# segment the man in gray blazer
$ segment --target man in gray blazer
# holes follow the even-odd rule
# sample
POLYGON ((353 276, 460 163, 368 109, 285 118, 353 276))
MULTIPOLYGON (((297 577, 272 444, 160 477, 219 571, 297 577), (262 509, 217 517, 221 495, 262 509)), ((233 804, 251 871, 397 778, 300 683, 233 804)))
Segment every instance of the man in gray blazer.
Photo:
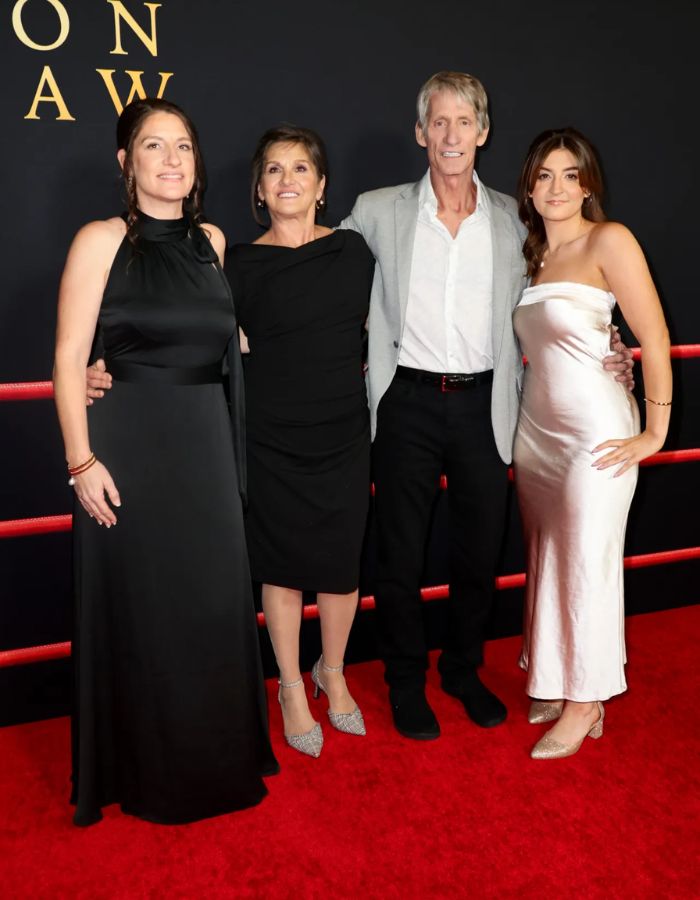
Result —
POLYGON ((408 738, 429 739, 439 736, 439 725, 425 697, 425 674, 428 664, 420 594, 425 547, 441 472, 448 481, 450 590, 447 637, 438 665, 444 689, 462 700, 470 717, 485 728, 505 720, 506 708, 482 683, 477 675, 506 513, 507 471, 517 419, 522 362, 510 319, 525 282, 521 227, 514 200, 482 185, 474 169, 477 149, 486 141, 489 125, 486 93, 478 80, 467 74, 441 71, 427 81, 418 95, 417 142, 427 150, 429 170, 422 181, 362 194, 342 226, 360 231, 377 259, 370 309, 368 386, 374 442, 373 467, 378 552, 375 591, 379 635, 395 727, 408 738))
POLYGON ((377 259, 370 306, 368 387, 372 426, 377 540, 376 607, 380 642, 394 723, 401 735, 426 740, 439 737, 439 725, 424 693, 428 661, 420 594, 425 547, 441 472, 448 481, 450 591, 447 635, 438 664, 443 690, 461 700, 471 720, 486 728, 504 721, 507 708, 479 679, 485 624, 492 600, 497 561, 506 516, 507 476, 518 412, 523 360, 512 327, 512 312, 525 285, 525 268, 521 250, 524 236, 514 199, 483 186, 474 169, 476 152, 486 142, 489 126, 486 94, 479 80, 465 73, 439 72, 428 80, 419 93, 416 139, 427 151, 429 170, 421 181, 360 194, 350 216, 339 226, 360 231, 377 259))

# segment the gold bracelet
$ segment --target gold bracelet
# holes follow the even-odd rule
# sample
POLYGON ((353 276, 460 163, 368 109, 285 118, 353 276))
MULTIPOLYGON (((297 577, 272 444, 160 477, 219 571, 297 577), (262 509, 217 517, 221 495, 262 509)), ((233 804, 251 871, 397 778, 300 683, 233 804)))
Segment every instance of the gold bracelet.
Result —
POLYGON ((644 401, 659 406, 671 406, 673 401, 663 402, 657 401, 650 398, 644 397, 644 401))

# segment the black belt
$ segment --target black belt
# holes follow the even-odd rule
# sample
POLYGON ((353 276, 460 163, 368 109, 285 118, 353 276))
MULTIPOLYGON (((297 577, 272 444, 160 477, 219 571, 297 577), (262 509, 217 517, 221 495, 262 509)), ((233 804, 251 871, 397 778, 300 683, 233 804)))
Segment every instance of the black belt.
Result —
POLYGON ((106 360, 106 370, 115 380, 136 383, 157 383, 175 385, 197 385, 213 383, 223 383, 223 377, 221 364, 199 367, 165 367, 146 365, 115 360, 106 360))
POLYGON ((443 392, 460 391, 483 384, 491 383, 493 379, 493 370, 468 374, 454 373, 435 373, 402 366, 397 366, 395 377, 419 382, 437 387, 443 392))

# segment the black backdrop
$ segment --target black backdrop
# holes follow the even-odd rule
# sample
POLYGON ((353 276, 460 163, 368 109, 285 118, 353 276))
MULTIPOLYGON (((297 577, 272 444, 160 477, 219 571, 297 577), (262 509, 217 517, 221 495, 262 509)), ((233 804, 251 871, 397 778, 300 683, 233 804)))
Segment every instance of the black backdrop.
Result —
MULTIPOLYGON (((608 215, 630 225, 647 251, 670 323, 673 343, 700 343, 700 311, 696 281, 695 223, 698 195, 690 125, 696 104, 698 12, 685 2, 594 0, 584 4, 538 6, 510 0, 483 2, 392 0, 299 3, 162 0, 161 6, 128 0, 20 0, 3 4, 0 51, 3 184, 0 223, 0 382, 42 380, 50 378, 57 284, 70 238, 83 222, 112 215, 122 209, 114 146, 115 103, 108 86, 124 101, 135 78, 151 94, 165 81, 164 96, 185 106, 198 124, 209 173, 208 218, 223 227, 231 243, 257 234, 248 209, 248 159, 260 132, 281 119, 315 127, 326 137, 331 160, 329 224, 347 214, 358 191, 418 179, 426 168, 423 153, 413 140, 414 96, 425 78, 442 67, 470 71, 482 78, 491 97, 492 133, 479 161, 479 175, 492 187, 511 193, 529 140, 542 129, 571 123, 587 133, 600 150, 608 181, 608 215)), ((0 649, 63 640, 70 637, 70 536, 58 534, 0 541, 0 649)), ((0 405, 0 520, 64 513, 71 503, 53 405, 47 400, 0 405)), ((644 469, 628 528, 627 554, 697 545, 698 464, 644 469)), ((69 688, 66 661, 0 671, 0 723, 64 712, 69 688)), ((627 573, 627 609, 632 613, 698 601, 697 561, 627 573)), ((668 448, 700 446, 700 359, 675 362, 676 391, 668 448)), ((445 506, 439 501, 427 560, 426 585, 446 581, 445 506)), ((499 592, 490 629, 493 636, 519 631, 521 591, 499 592)), ((516 511, 511 509, 501 572, 522 571, 523 563, 516 511)), ((360 615, 347 658, 373 657, 372 614, 360 615)), ((317 653, 317 625, 307 622, 303 639, 306 664, 317 653)), ((426 612, 434 644, 440 640, 442 604, 434 602, 426 612)), ((363 593, 372 588, 372 531, 370 523, 363 573, 363 593)), ((272 659, 263 633, 268 672, 272 659)))

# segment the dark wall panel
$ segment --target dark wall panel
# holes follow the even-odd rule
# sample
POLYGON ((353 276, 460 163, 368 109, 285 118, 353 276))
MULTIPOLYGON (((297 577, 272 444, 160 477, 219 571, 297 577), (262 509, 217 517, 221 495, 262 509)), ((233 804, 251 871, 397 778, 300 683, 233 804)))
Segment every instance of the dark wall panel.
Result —
MULTIPOLYGON (((600 149, 608 185, 608 214, 632 227, 647 252, 668 315, 674 343, 700 343, 695 241, 697 198, 694 151, 688 124, 696 105, 698 11, 691 3, 607 0, 542 8, 509 0, 480 3, 435 0, 430 4, 391 0, 331 4, 314 0, 302 4, 164 0, 155 14, 155 56, 127 23, 126 13, 151 37, 150 12, 143 2, 21 2, 5 4, 0 39, 0 152, 3 163, 3 213, 0 217, 0 382, 50 378, 56 295, 63 260, 73 234, 86 221, 115 214, 122 208, 114 145, 115 106, 100 71, 112 70, 115 89, 123 101, 132 83, 126 71, 137 72, 151 94, 166 77, 165 96, 185 106, 199 126, 210 178, 208 217, 224 228, 230 242, 250 239, 257 233, 248 208, 248 160, 260 131, 283 119, 313 126, 326 137, 331 158, 330 223, 347 214, 358 191, 420 178, 426 162, 413 137, 414 97, 423 80, 439 68, 472 71, 484 81, 491 99, 492 133, 479 161, 479 174, 490 186, 512 193, 529 139, 546 127, 573 124, 589 135, 600 149), (42 76, 53 78, 62 102, 38 102, 36 119, 27 119, 42 76), (116 53, 115 14, 120 22, 122 53, 116 53), (62 32, 66 40, 50 51, 26 45, 52 45, 62 32), (56 120, 63 106, 72 119, 56 120)), ((67 534, 0 541, 0 648, 67 639, 70 633, 70 541, 67 534)), ((53 406, 46 401, 0 405, 0 519, 69 512, 71 504, 53 406)), ((692 501, 699 496, 700 467, 693 463, 642 471, 628 531, 628 554, 696 545, 699 531, 692 501)), ((52 664, 0 673, 0 722, 35 717, 66 708, 66 666, 52 664)), ((697 562, 628 573, 628 612, 699 602, 697 562)), ((700 359, 675 362, 676 390, 668 448, 700 446, 700 359)), ((427 559, 425 584, 446 582, 444 502, 439 501, 427 559)), ((521 591, 506 591, 497 595, 491 634, 514 633, 520 625, 521 591)), ((503 572, 521 571, 524 561, 514 505, 504 543, 503 572)), ((348 657, 370 657, 374 651, 371 613, 356 625, 348 657)), ((435 603, 426 611, 434 643, 439 643, 443 605, 435 603)), ((372 532, 370 527, 362 579, 364 592, 372 591, 372 532)), ((306 662, 316 653, 317 629, 311 622, 304 636, 306 662)), ((268 672, 273 661, 263 634, 268 672)), ((48 81, 41 94, 55 92, 48 81)))

